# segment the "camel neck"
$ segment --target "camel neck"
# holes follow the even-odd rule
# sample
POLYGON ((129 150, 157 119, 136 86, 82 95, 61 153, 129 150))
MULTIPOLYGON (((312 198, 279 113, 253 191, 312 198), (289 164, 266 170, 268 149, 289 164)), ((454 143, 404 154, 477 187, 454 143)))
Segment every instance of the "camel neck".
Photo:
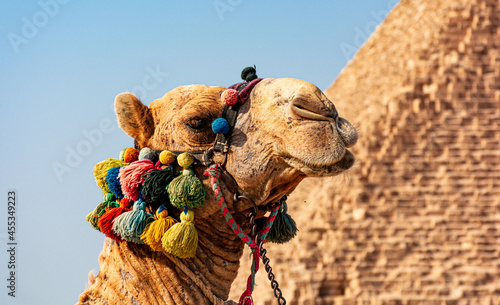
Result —
POLYGON ((115 242, 107 239, 104 245, 104 249, 99 258, 100 270, 98 275, 86 291, 81 295, 79 304, 104 304, 108 303, 153 304, 214 304, 207 295, 208 289, 214 296, 222 300, 226 300, 232 283, 236 276, 244 244, 239 238, 230 231, 222 215, 214 214, 210 222, 201 219, 196 222, 196 226, 199 236, 199 242, 196 256, 191 259, 178 259, 166 253, 152 251, 148 246, 125 242, 115 242))

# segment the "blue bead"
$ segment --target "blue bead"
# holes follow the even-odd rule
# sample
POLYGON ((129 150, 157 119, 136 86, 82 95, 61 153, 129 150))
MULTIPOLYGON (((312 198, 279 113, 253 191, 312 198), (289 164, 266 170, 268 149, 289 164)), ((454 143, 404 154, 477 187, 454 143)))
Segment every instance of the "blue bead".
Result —
POLYGON ((223 118, 218 118, 212 122, 212 129, 214 133, 219 134, 226 134, 228 133, 230 128, 228 122, 223 118))

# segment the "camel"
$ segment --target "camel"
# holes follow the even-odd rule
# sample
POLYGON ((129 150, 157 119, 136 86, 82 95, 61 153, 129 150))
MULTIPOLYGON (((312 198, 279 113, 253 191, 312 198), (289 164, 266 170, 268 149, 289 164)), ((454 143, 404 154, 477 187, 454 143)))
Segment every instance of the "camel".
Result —
MULTIPOLYGON (((324 177, 337 175, 347 170, 354 164, 355 158, 348 148, 354 145, 358 138, 355 128, 346 120, 339 116, 333 103, 314 85, 302 80, 286 78, 280 79, 267 78, 261 81, 250 92, 247 102, 241 106, 230 140, 230 148, 226 155, 215 154, 213 160, 217 163, 224 163, 225 170, 234 178, 239 192, 250 198, 259 206, 267 205, 292 192, 305 177, 324 177)), ((207 199, 203 207, 193 209, 196 215, 195 226, 200 236, 195 258, 179 259, 166 252, 155 252, 143 245, 106 239, 99 259, 100 269, 97 276, 89 275, 89 286, 80 296, 78 304, 236 304, 227 300, 231 285, 237 274, 244 246, 242 240, 231 231, 216 202, 207 177, 203 176, 204 166, 199 166, 194 170, 206 188, 207 199)), ((227 88, 202 85, 190 85, 176 88, 154 101, 147 107, 131 93, 122 93, 115 98, 115 108, 120 128, 133 138, 137 148, 149 147, 156 150, 197 151, 207 150, 212 146, 216 136, 210 127, 210 123, 221 116, 224 106, 219 95, 227 88)), ((233 201, 228 183, 221 183, 221 189, 226 199, 229 210, 233 211, 233 201)), ((234 216, 236 220, 248 233, 249 227, 243 217, 234 216)), ((249 203, 243 203, 240 209, 245 210, 251 207, 249 203)))

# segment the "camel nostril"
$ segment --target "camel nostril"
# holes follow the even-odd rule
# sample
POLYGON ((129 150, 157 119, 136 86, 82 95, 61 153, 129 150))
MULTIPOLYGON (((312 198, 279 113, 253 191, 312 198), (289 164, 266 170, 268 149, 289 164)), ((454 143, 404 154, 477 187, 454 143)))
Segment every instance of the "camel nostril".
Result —
POLYGON ((358 134, 355 128, 346 120, 342 118, 337 116, 335 121, 337 129, 344 143, 347 148, 351 147, 355 145, 358 139, 358 134))

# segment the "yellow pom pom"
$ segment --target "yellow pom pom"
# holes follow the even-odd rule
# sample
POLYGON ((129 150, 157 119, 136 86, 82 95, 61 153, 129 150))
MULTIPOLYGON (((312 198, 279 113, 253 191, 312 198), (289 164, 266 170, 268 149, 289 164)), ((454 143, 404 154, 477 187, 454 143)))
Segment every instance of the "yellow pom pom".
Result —
POLYGON ((180 166, 184 168, 186 168, 193 164, 194 160, 194 158, 191 154, 187 153, 182 153, 177 157, 177 161, 180 166))
POLYGON ((182 212, 180 216, 181 220, 181 223, 177 223, 172 226, 164 235, 162 239, 162 244, 164 249, 168 252, 180 258, 190 258, 195 256, 197 247, 198 239, 198 234, 195 227, 193 222, 194 218, 194 214, 191 210, 186 213, 182 212))
POLYGON ((175 154, 167 150, 165 150, 161 152, 159 156, 159 159, 162 164, 167 165, 174 162, 176 157, 175 154))
POLYGON ((156 213, 156 215, 157 219, 164 218, 166 218, 168 215, 168 211, 166 210, 165 209, 160 211, 160 209, 158 209, 156 213))
POLYGON ((192 222, 194 221, 194 212, 190 210, 186 213, 182 212, 180 216, 181 221, 192 222))

